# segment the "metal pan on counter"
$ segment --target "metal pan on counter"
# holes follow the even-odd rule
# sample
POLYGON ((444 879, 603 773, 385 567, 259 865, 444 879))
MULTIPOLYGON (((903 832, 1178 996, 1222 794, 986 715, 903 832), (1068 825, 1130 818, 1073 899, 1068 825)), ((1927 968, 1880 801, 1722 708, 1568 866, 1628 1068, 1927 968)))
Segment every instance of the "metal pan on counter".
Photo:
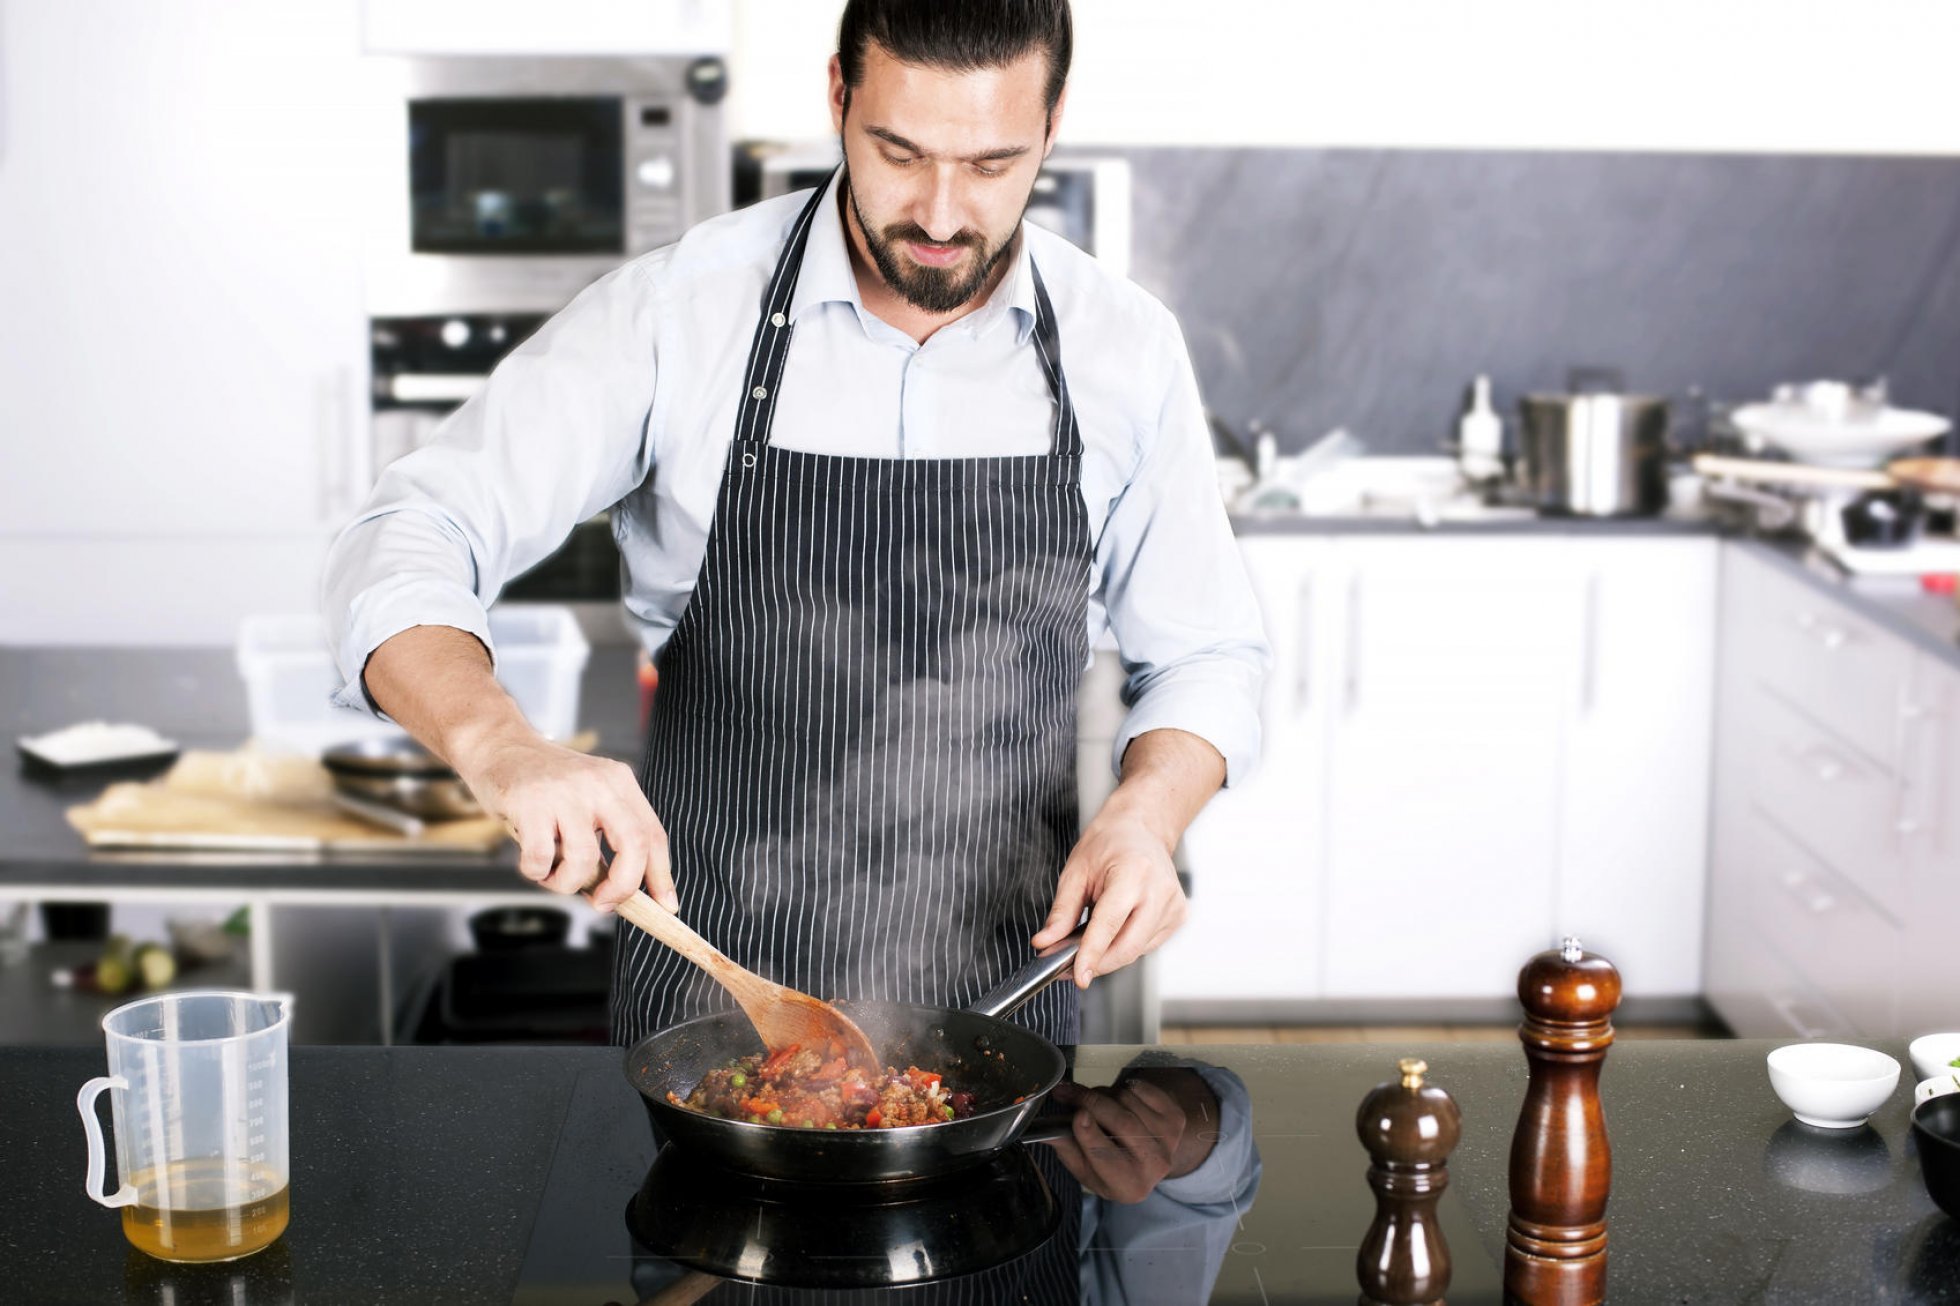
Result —
POLYGON ((882 1002, 841 1002, 836 1004, 864 1030, 890 1066, 914 1065, 940 1071, 948 1084, 975 1096, 973 1115, 941 1123, 889 1128, 829 1131, 725 1119, 674 1104, 666 1094, 684 1098, 707 1073, 734 1059, 764 1050, 748 1018, 740 1010, 701 1017, 653 1034, 628 1050, 624 1067, 658 1134, 698 1156, 759 1177, 811 1183, 876 1183, 932 1177, 986 1161, 1016 1141, 1035 1141, 1067 1132, 1067 1119, 1034 1119, 1067 1068, 1063 1055, 1052 1042, 1004 1018, 1070 970, 1080 942, 1080 932, 1049 954, 1038 958, 967 1010, 882 1002))

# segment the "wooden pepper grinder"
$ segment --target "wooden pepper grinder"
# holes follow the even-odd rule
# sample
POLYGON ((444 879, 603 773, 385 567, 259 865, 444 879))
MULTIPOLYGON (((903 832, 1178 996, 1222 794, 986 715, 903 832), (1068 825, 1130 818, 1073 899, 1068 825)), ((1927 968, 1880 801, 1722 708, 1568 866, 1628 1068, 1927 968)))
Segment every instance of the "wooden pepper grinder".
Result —
POLYGON ((1461 1118, 1457 1104, 1444 1089, 1423 1083, 1427 1067, 1422 1060, 1405 1058, 1398 1062, 1401 1079, 1380 1084, 1366 1096, 1357 1114, 1356 1127, 1361 1141, 1373 1160, 1367 1176, 1376 1198, 1376 1213, 1357 1253, 1357 1277, 1361 1289, 1360 1306, 1431 1306, 1442 1301, 1451 1277, 1451 1256, 1436 1216, 1436 1205, 1447 1184, 1447 1160, 1460 1138, 1461 1118))
POLYGON ((1508 1298, 1533 1306, 1589 1306, 1605 1299, 1607 1260, 1606 1208, 1610 1186, 1610 1151, 1597 1087, 1603 1060, 1614 1036, 1610 1018, 1622 995, 1620 974, 1606 958, 1585 953, 1576 938, 1566 937, 1559 949, 1535 955, 1520 973, 1518 992, 1526 1014, 1519 1033, 1529 1065, 1529 1085, 1512 1142, 1509 1172, 1511 1206, 1507 1230, 1505 1288, 1508 1298))

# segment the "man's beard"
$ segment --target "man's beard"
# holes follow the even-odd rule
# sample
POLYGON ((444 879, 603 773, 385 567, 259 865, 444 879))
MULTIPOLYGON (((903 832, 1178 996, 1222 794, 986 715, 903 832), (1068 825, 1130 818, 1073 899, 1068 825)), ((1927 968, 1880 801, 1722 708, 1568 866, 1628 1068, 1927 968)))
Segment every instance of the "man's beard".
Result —
POLYGON ((936 241, 914 222, 893 223, 880 230, 873 227, 860 208, 846 171, 843 186, 871 257, 885 282, 911 306, 930 313, 949 313, 969 303, 987 283, 1001 261, 1012 251, 1020 224, 996 247, 989 252, 984 236, 965 228, 947 241, 936 241), (931 245, 963 246, 977 253, 962 266, 940 268, 924 266, 904 258, 898 245, 905 240, 931 245))

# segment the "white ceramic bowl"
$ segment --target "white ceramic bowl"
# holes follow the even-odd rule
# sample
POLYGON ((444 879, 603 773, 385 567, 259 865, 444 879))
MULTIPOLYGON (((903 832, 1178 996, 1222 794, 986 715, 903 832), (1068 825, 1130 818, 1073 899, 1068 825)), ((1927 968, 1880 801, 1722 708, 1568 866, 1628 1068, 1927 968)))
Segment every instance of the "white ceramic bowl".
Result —
POLYGON ((1783 1046, 1768 1053, 1768 1072, 1775 1094, 1804 1123, 1824 1128, 1857 1129, 1892 1094, 1901 1077, 1901 1066, 1895 1059, 1869 1048, 1831 1043, 1803 1043, 1783 1046))
POLYGON ((1914 1102, 1915 1106, 1933 1097, 1960 1091, 1960 1069, 1951 1072, 1922 1080, 1916 1086, 1914 1092, 1914 1102))
POLYGON ((1950 1064, 1960 1056, 1960 1033, 1933 1033, 1914 1039, 1909 1046, 1909 1053, 1917 1078, 1921 1080, 1960 1073, 1960 1068, 1950 1064))

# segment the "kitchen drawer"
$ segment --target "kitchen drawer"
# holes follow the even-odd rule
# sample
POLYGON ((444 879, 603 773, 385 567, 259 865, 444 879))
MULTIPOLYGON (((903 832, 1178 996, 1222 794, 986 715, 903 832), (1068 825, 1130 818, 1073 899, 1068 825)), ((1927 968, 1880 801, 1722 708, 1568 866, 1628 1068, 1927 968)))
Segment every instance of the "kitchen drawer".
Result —
POLYGON ((1744 864, 1740 867, 1756 932, 1863 1037, 1888 1036, 1895 1033, 1897 966, 1904 938, 1896 923, 1759 810, 1751 810, 1741 817, 1750 824, 1742 841, 1744 864))
POLYGON ((1739 1038, 1814 1038, 1847 1039, 1858 1037, 1852 1024, 1797 974, 1753 928, 1742 927, 1711 948, 1706 965, 1708 1003, 1739 1038))
POLYGON ((1729 574, 1736 611, 1734 655, 1744 670, 1887 767, 1896 765, 1903 695, 1910 675, 1912 651, 1905 642, 1800 581, 1780 574, 1756 559, 1740 558, 1729 574))
POLYGON ((1904 841, 1899 828, 1903 787, 1890 772, 1768 691, 1758 688, 1749 712, 1741 716, 1755 744, 1750 750, 1749 791, 1756 803, 1804 846, 1900 920, 1907 915, 1904 841))

